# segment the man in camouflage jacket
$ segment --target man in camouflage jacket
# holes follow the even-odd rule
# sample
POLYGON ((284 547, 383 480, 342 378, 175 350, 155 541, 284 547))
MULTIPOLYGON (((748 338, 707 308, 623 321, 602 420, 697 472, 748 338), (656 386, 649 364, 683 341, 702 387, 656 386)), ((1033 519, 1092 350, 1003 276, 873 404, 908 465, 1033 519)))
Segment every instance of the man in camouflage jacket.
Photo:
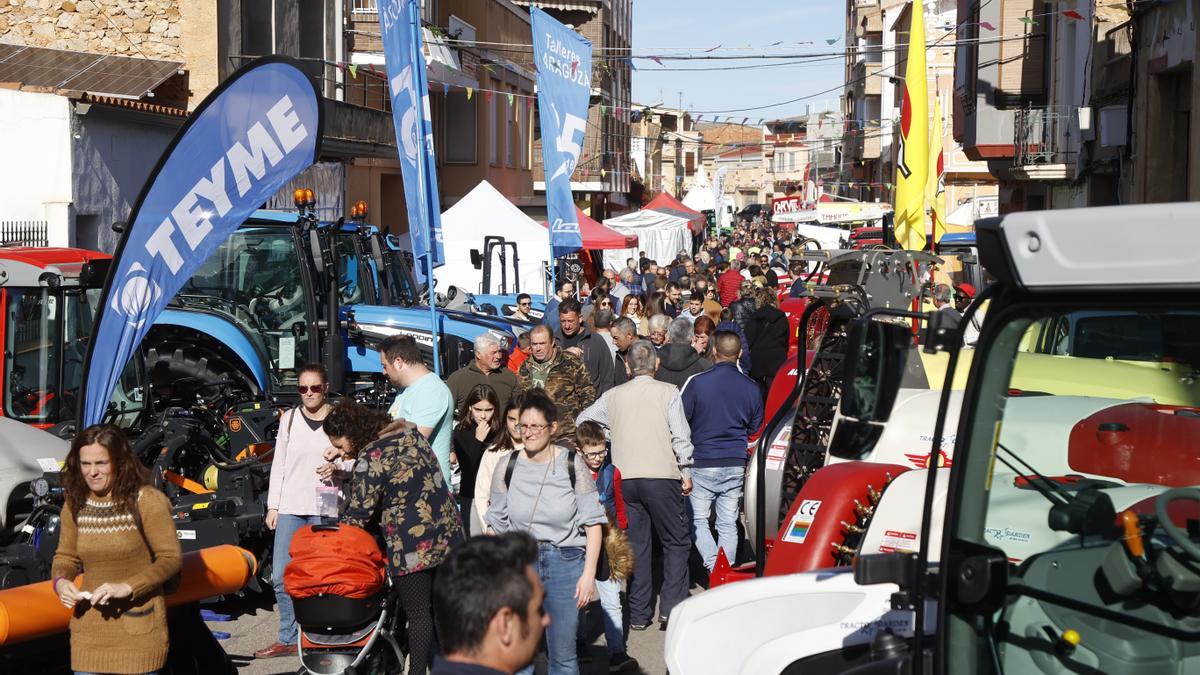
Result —
POLYGON ((540 325, 530 331, 531 356, 521 366, 518 372, 518 392, 524 392, 534 388, 542 388, 556 405, 559 413, 558 430, 555 441, 573 443, 576 416, 595 401, 596 395, 589 372, 581 359, 558 348, 548 327, 540 325))

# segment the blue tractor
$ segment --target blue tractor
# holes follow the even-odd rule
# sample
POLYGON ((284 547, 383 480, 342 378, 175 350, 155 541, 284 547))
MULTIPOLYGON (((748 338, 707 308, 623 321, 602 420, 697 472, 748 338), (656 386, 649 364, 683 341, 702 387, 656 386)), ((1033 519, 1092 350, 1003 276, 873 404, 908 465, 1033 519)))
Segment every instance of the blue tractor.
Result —
MULTIPOLYGON (((405 259, 370 227, 351 223, 320 223, 310 215, 258 210, 221 245, 171 301, 146 338, 146 363, 152 382, 169 382, 180 377, 235 381, 248 394, 283 403, 294 399, 294 387, 300 367, 311 360, 326 363, 333 388, 347 394, 374 386, 379 378, 379 359, 373 347, 384 336, 410 334, 432 354, 431 318, 405 259)), ((437 312, 440 364, 445 374, 471 361, 475 336, 485 332, 493 334, 509 349, 516 337, 510 321, 449 308, 437 312)), ((453 306, 457 298, 448 297, 445 304, 453 306)))

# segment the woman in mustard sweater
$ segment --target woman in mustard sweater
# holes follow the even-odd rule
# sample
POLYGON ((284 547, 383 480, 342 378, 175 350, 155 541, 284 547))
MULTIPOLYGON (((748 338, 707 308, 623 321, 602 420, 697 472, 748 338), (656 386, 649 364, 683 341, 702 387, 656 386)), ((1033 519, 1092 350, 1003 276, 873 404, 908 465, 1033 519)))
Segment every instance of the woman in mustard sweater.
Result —
POLYGON ((96 425, 83 430, 73 441, 61 475, 67 499, 62 514, 59 545, 52 565, 53 587, 63 605, 74 610, 70 624, 72 669, 77 672, 128 674, 154 673, 164 666, 169 648, 163 584, 181 570, 181 553, 167 496, 147 484, 145 470, 133 455, 123 431, 111 425, 96 425), (81 585, 76 587, 75 578, 81 571, 85 574, 81 585))

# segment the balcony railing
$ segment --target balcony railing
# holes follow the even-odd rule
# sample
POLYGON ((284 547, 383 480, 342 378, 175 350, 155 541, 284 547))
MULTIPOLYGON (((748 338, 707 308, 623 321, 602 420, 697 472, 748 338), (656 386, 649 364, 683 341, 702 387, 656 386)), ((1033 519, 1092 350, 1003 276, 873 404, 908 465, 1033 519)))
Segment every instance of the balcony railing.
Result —
MULTIPOLYGON (((340 90, 342 102, 385 112, 391 114, 391 100, 388 91, 385 73, 366 64, 354 66, 356 71, 352 74, 348 65, 310 57, 292 57, 315 84, 320 92, 328 98, 337 99, 336 92, 340 90)), ((259 57, 243 55, 231 55, 229 58, 233 69, 259 57)))
POLYGON ((1037 108, 1028 107, 1015 110, 1014 121, 1014 142, 1015 148, 1014 165, 1019 166, 1066 164, 1070 156, 1076 154, 1069 146, 1071 136, 1078 137, 1078 131, 1071 128, 1074 109, 1065 107, 1051 107, 1037 108))

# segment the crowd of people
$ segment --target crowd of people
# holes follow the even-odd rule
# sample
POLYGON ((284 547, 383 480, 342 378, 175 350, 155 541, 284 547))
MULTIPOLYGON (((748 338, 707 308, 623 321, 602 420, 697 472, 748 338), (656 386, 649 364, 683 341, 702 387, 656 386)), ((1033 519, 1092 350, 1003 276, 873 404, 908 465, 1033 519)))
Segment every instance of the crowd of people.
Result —
MULTIPOLYGON (((455 663, 488 663, 502 673, 527 668, 543 628, 550 674, 575 673, 590 654, 590 625, 601 624, 611 673, 638 669, 625 647, 626 633, 665 625, 674 606, 686 599, 693 584, 704 585, 719 556, 737 563, 739 518, 748 440, 762 425, 766 392, 789 350, 788 322, 776 298, 806 293, 803 282, 787 286, 796 274, 794 251, 772 231, 747 229, 663 265, 642 255, 602 275, 590 289, 563 279, 548 303, 541 323, 531 326, 511 353, 490 333, 475 339, 473 361, 442 380, 427 367, 411 336, 388 337, 378 346, 382 371, 401 392, 385 414, 346 400, 330 405, 326 371, 317 363, 299 369, 299 404, 282 415, 268 489, 266 523, 274 533, 274 576, 279 622, 277 641, 254 654, 260 659, 297 654, 298 630, 283 578, 292 537, 303 527, 332 519, 369 530, 381 540, 397 602, 407 621, 408 673, 467 672, 455 663), (339 494, 332 513, 320 494, 339 494)), ((83 618, 72 624, 72 667, 78 671, 152 672, 162 667, 167 652, 163 583, 179 569, 180 554, 165 496, 149 486, 120 429, 96 426, 79 434, 66 461, 67 504, 52 583, 61 601, 83 618), (112 626, 124 626, 139 639, 114 644, 112 626), (81 567, 89 570, 85 588, 72 581, 81 567)), ((521 296, 517 310, 530 317, 531 299, 521 296)))

